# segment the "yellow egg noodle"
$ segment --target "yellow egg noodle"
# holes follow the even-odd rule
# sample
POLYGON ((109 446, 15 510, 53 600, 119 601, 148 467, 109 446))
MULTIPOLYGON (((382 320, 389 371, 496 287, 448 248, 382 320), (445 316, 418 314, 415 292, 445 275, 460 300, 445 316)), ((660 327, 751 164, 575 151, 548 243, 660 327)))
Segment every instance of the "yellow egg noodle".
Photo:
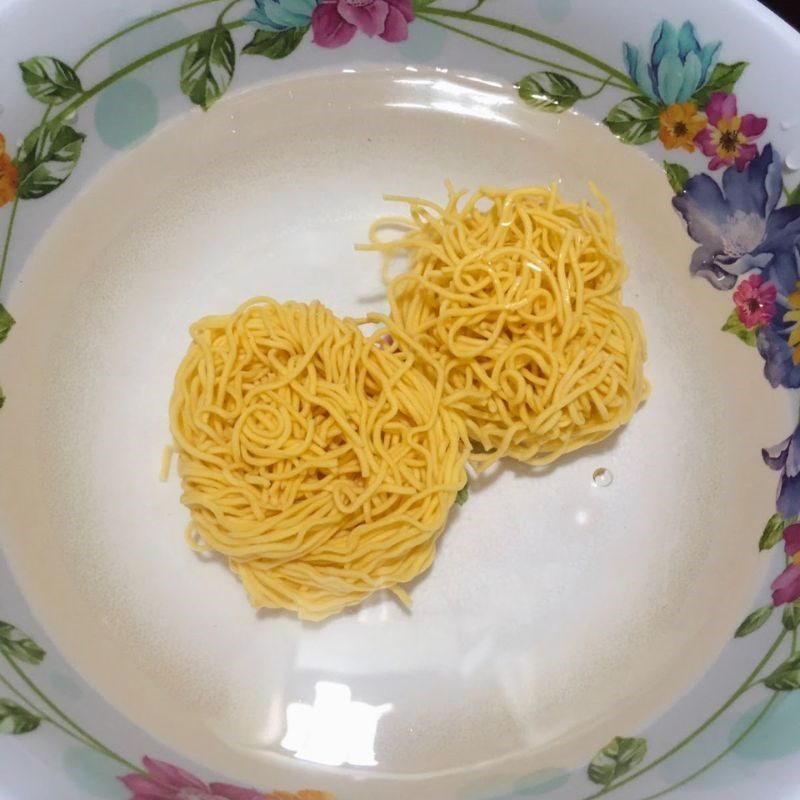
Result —
POLYGON ((170 444, 163 449, 161 467, 159 475, 159 480, 162 482, 166 482, 169 478, 174 451, 174 449, 170 444))
POLYGON ((603 210, 598 211, 585 202, 568 204, 559 195, 556 186, 509 189, 482 188, 467 198, 447 184, 449 199, 444 207, 420 198, 390 196, 385 199, 408 203, 410 217, 382 217, 371 226, 368 244, 358 248, 382 253, 392 321, 446 370, 444 404, 463 415, 474 450, 470 460, 480 471, 506 455, 535 466, 546 464, 567 453, 603 439, 629 420, 650 389, 642 371, 647 349, 637 312, 623 306, 621 288, 628 272, 616 239, 615 222, 606 200, 591 186, 603 210), (390 279, 391 262, 404 256, 411 258, 408 270, 390 279), (401 236, 387 240, 380 235, 385 228, 404 230, 401 236))
POLYGON ((642 371, 647 349, 638 314, 622 304, 622 287, 627 275, 609 205, 592 186, 601 208, 563 201, 555 186, 506 190, 485 187, 468 197, 449 186, 444 207, 420 198, 388 197, 409 204, 409 217, 382 217, 370 227, 370 244, 358 248, 382 253, 391 315, 370 314, 361 320, 339 319, 321 304, 280 303, 265 297, 251 299, 231 315, 206 317, 191 327, 192 344, 178 371, 169 412, 174 444, 163 453, 161 477, 165 480, 175 451, 183 487, 182 501, 192 512, 186 538, 194 549, 225 555, 255 607, 288 609, 309 620, 322 620, 386 587, 409 605, 403 585, 429 568, 449 512, 466 479, 467 460, 481 471, 506 455, 536 466, 603 439, 628 421, 650 390, 642 371), (408 268, 396 277, 388 277, 394 260, 408 257, 408 268), (402 229, 401 236, 386 241, 380 234, 385 228, 402 229))
POLYGON ((301 619, 320 620, 362 600, 379 589, 391 589, 406 603, 408 596, 401 586, 429 568, 449 511, 466 480, 465 466, 469 444, 463 417, 442 402, 445 370, 391 323, 366 336, 354 321, 338 319, 320 303, 280 303, 264 297, 251 299, 231 315, 205 317, 190 328, 192 343, 177 373, 169 411, 183 490, 182 501, 192 512, 187 537, 193 549, 226 555, 254 606, 294 610, 301 619))

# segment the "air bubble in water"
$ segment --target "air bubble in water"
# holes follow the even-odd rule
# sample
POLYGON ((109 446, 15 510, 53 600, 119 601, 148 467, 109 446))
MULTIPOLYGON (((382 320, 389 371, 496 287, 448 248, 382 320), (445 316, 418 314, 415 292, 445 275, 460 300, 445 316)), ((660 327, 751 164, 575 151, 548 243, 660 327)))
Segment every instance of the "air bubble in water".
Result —
POLYGON ((609 469, 602 467, 597 469, 593 472, 592 479, 595 486, 600 487, 608 487, 613 481, 613 474, 609 469))

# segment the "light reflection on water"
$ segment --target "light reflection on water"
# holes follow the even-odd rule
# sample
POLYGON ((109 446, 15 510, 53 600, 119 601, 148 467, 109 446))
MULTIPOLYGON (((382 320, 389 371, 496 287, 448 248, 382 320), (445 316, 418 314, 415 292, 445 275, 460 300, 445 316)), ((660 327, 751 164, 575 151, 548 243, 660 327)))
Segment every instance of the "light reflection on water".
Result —
POLYGON ((355 766, 377 766, 374 747, 379 719, 393 709, 393 704, 372 705, 352 700, 351 690, 347 685, 334 682, 320 681, 315 684, 315 699, 313 705, 302 703, 289 703, 286 712, 286 723, 287 731, 281 743, 281 747, 293 752, 298 759, 331 766, 347 764, 355 766))

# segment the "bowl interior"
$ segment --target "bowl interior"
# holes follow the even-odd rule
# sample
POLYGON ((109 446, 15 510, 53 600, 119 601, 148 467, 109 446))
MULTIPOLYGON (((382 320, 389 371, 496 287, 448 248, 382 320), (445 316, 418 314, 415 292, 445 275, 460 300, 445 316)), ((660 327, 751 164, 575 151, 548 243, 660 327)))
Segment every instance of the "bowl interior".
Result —
POLYGON ((516 98, 512 88, 476 76, 413 69, 313 74, 232 95, 207 114, 190 112, 108 167, 62 215, 40 243, 12 297, 19 327, 5 345, 15 390, 0 418, 0 439, 18 458, 0 493, 7 552, 26 593, 59 644, 84 675, 133 720, 195 760, 255 783, 311 761, 333 771, 363 769, 386 783, 498 762, 568 767, 622 730, 635 730, 687 688, 713 660, 744 613, 764 572, 751 540, 774 491, 773 474, 760 467, 760 445, 783 437, 790 411, 764 381, 751 383, 753 354, 718 329, 727 312, 714 292, 698 291, 687 271, 692 246, 670 204, 670 190, 660 167, 583 116, 534 113, 516 98), (397 210, 381 201, 384 192, 443 198, 445 178, 464 188, 557 181, 568 198, 589 197, 587 181, 594 180, 612 202, 631 273, 624 299, 641 313, 648 338, 652 395, 628 427, 606 443, 541 471, 507 465, 473 482, 470 501, 454 513, 434 567, 414 586, 411 614, 383 596, 323 625, 301 624, 284 614, 253 612, 225 564, 193 554, 185 545, 177 476, 158 482, 173 374, 188 344, 188 325, 205 314, 229 312, 250 295, 323 302, 341 315, 385 308, 377 255, 354 252, 374 217, 397 210), (592 483, 598 466, 614 476, 608 487, 592 483), (752 406, 772 409, 753 419, 752 406))

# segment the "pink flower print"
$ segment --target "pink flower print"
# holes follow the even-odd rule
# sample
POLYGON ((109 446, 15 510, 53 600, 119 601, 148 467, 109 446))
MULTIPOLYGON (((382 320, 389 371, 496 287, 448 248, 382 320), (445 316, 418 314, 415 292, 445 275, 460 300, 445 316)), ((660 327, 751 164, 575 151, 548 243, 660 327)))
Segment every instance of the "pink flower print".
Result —
POLYGON ((733 294, 733 299, 736 306, 739 319, 746 328, 751 329, 759 325, 770 323, 775 315, 777 291, 773 284, 765 281, 761 275, 753 275, 740 282, 733 294))
POLYGON ((130 800, 263 800, 264 794, 255 790, 221 783, 213 783, 207 784, 179 767, 146 756, 142 761, 147 773, 134 773, 118 778, 132 794, 130 800))
POLYGON ((708 168, 713 170, 734 164, 740 172, 758 155, 758 147, 751 141, 762 134, 767 125, 767 119, 748 114, 740 117, 738 113, 736 95, 719 92, 714 92, 711 97, 705 111, 710 126, 696 135, 695 142, 702 150, 705 155, 711 157, 708 168))
POLYGON ((347 44, 359 29, 370 37, 376 35, 388 42, 399 42, 408 38, 408 25, 414 18, 411 0, 322 0, 312 12, 311 21, 314 42, 322 47, 333 48, 347 44))

